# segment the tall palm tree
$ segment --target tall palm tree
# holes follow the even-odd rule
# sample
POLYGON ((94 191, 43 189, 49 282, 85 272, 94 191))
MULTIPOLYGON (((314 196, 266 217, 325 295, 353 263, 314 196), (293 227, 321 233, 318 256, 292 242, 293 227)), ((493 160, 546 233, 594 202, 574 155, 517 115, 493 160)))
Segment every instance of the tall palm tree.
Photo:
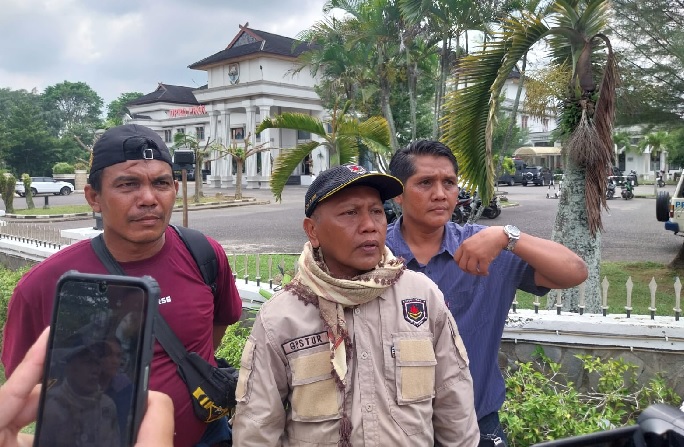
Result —
MULTIPOLYGON (((469 86, 451 94, 445 104, 443 141, 454 150, 462 167, 463 177, 478 186, 485 202, 491 197, 494 188, 494 171, 492 157, 491 136, 501 90, 512 68, 534 44, 548 38, 554 64, 567 64, 572 67, 572 75, 562 102, 559 122, 565 161, 564 193, 560 200, 552 237, 582 256, 588 265, 590 274, 586 286, 586 309, 590 312, 600 312, 599 265, 600 261, 601 209, 607 207, 605 196, 606 177, 613 155, 612 130, 616 77, 615 63, 609 39, 601 32, 606 29, 610 0, 555 0, 548 8, 538 13, 525 13, 519 18, 511 17, 478 54, 466 58, 463 63, 463 75, 469 86), (599 86, 596 82, 593 71, 600 61, 604 67, 599 86)), ((563 291, 563 309, 575 311, 579 309, 579 292, 574 289, 563 291)))
POLYGON ((335 166, 357 160, 360 146, 364 146, 372 152, 382 156, 390 154, 390 138, 389 127, 386 120, 381 117, 372 117, 362 122, 347 113, 351 103, 347 101, 342 109, 333 108, 330 121, 326 123, 309 115, 298 113, 286 113, 264 119, 256 130, 257 134, 267 129, 288 129, 308 132, 318 137, 319 141, 311 141, 302 143, 293 148, 284 149, 275 161, 271 179, 271 189, 277 201, 281 200, 282 191, 289 177, 299 164, 317 148, 322 146, 328 150, 330 165, 335 166), (330 126, 330 133, 326 132, 326 124, 330 126))

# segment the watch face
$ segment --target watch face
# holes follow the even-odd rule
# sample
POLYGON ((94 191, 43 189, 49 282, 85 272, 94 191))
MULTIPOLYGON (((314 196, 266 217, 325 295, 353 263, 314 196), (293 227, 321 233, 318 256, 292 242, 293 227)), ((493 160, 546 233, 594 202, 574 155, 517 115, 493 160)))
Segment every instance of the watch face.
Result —
POLYGON ((520 235, 520 231, 516 226, 512 225, 506 225, 505 228, 506 232, 511 236, 515 238, 519 237, 520 235))

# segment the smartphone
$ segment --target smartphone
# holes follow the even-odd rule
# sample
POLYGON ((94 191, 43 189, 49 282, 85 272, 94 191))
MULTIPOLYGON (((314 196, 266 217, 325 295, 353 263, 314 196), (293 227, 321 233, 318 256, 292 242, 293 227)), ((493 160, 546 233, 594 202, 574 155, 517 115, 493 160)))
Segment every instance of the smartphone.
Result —
POLYGON ((60 278, 57 285, 43 378, 34 445, 42 447, 125 447, 134 445, 147 402, 148 382, 154 342, 153 325, 160 294, 159 287, 155 280, 148 276, 142 278, 111 275, 87 274, 69 271, 60 278))

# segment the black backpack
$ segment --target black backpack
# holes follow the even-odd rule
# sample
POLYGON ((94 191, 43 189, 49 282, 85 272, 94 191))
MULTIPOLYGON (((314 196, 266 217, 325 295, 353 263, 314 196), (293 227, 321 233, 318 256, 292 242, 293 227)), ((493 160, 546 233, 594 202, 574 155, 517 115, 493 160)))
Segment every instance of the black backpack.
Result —
POLYGON ((197 230, 185 227, 177 226, 169 224, 170 227, 175 230, 195 261, 201 273, 203 280, 211 289, 216 298, 217 286, 216 281, 218 274, 218 261, 214 249, 204 234, 197 230))

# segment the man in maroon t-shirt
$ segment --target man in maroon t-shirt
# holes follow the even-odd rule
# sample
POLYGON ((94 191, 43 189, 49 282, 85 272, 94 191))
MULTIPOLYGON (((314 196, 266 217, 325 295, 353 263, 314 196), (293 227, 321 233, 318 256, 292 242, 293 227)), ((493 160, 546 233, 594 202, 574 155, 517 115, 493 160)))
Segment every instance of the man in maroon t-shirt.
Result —
MULTIPOLYGON (((158 135, 149 128, 136 125, 124 125, 107 130, 94 146, 89 183, 85 188, 85 196, 94 211, 102 214, 104 240, 108 249, 129 276, 149 275, 156 279, 161 289, 159 311, 189 352, 196 352, 209 362, 214 363, 214 351, 218 347, 228 325, 237 321, 241 313, 241 303, 224 250, 216 241, 209 239, 218 259, 217 291, 215 295, 204 281, 196 263, 176 232, 168 227, 179 184, 173 178, 171 157, 167 147, 158 135)), ((19 282, 10 301, 1 358, 9 378, 30 347, 50 322, 57 279, 68 270, 92 273, 109 273, 87 241, 81 241, 60 251, 33 268, 19 282)), ((157 342, 155 346, 150 379, 150 388, 167 394, 173 399, 176 431, 173 442, 176 447, 191 447, 199 442, 207 426, 194 415, 188 390, 176 371, 176 366, 157 342)))

